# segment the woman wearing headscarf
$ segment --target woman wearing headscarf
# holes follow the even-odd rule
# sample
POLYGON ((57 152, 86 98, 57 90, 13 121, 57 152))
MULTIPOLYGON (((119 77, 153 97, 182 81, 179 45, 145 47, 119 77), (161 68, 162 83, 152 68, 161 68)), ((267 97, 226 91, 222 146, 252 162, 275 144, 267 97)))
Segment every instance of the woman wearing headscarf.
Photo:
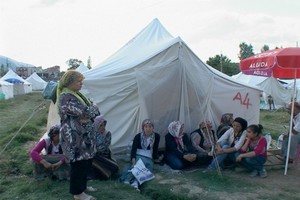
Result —
POLYGON ((231 126, 232 128, 233 118, 233 114, 231 113, 227 113, 223 114, 220 121, 220 125, 218 127, 216 132, 217 136, 217 138, 220 138, 231 126))
POLYGON ((215 146, 217 138, 214 131, 212 129, 212 124, 211 122, 207 120, 208 121, 204 121, 199 124, 199 128, 195 130, 190 134, 191 142, 194 151, 197 155, 197 163, 202 164, 208 164, 212 159, 212 158, 209 154, 215 146))
MULTIPOLYGON (((145 119, 142 123, 142 132, 141 132, 134 136, 130 157, 131 167, 133 167, 139 159, 141 159, 145 165, 146 168, 153 172, 153 167, 155 158, 156 159, 158 159, 158 150, 160 138, 159 134, 154 132, 154 124, 153 120, 149 119, 145 119)), ((122 182, 131 184, 133 187, 138 188, 139 186, 138 182, 132 174, 133 173, 128 173, 124 176, 120 178, 122 182)))
POLYGON ((31 159, 34 161, 34 170, 35 178, 39 180, 47 176, 54 179, 56 178, 60 180, 64 180, 68 179, 69 175, 69 166, 70 165, 66 164, 65 157, 63 154, 61 146, 59 142, 59 135, 60 125, 55 125, 50 128, 47 135, 48 137, 41 139, 31 151, 30 154, 31 159))
POLYGON ((92 165, 93 167, 93 176, 96 178, 108 180, 113 174, 117 172, 119 168, 117 163, 114 159, 113 161, 110 148, 111 143, 111 139, 112 137, 111 132, 106 130, 106 126, 107 122, 102 116, 97 116, 94 120, 94 128, 96 135, 96 148, 97 152, 93 159, 92 165))
POLYGON ((71 167, 70 174, 70 192, 76 200, 87 199, 96 199, 84 192, 95 190, 92 188, 87 186, 87 176, 88 172, 91 168, 92 163, 92 159, 96 151, 95 134, 93 127, 95 117, 100 115, 99 108, 95 105, 84 95, 80 91, 84 77, 81 73, 74 70, 69 70, 63 75, 58 84, 57 90, 58 106, 59 115, 61 119, 61 127, 60 132, 62 149, 71 167))
POLYGON ((169 124, 168 129, 168 133, 165 137, 165 160, 168 165, 173 169, 177 170, 181 170, 182 169, 196 160, 196 154, 190 152, 192 152, 192 151, 188 136, 184 133, 184 125, 182 122, 178 121, 174 121, 169 124))
POLYGON ((215 170, 219 167, 218 166, 222 165, 225 159, 227 158, 234 163, 235 159, 235 153, 241 148, 244 143, 246 136, 246 129, 248 124, 246 120, 240 117, 236 117, 238 118, 235 118, 232 124, 232 128, 228 130, 218 139, 215 150, 215 154, 216 156, 206 170, 202 171, 205 172, 215 170))

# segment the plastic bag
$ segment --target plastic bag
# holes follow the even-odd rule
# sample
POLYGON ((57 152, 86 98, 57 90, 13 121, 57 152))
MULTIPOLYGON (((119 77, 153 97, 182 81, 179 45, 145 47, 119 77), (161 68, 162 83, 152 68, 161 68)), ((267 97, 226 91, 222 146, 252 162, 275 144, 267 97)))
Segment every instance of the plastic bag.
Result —
POLYGON ((139 159, 131 170, 132 173, 139 183, 140 184, 141 184, 145 182, 153 179, 154 178, 155 178, 154 174, 148 169, 145 166, 142 160, 140 159, 139 159))
POLYGON ((57 82, 51 81, 49 82, 48 83, 43 91, 42 95, 44 99, 49 99, 53 101, 53 103, 56 103, 56 96, 57 82))

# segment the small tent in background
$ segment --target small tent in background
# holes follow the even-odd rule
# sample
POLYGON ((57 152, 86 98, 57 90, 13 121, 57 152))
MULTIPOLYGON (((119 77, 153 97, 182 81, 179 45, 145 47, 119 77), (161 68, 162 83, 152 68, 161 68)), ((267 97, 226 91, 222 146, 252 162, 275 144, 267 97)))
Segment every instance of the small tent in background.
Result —
POLYGON ((32 74, 26 79, 25 80, 32 84, 32 90, 42 90, 46 87, 47 83, 48 82, 44 81, 40 76, 37 76, 39 75, 35 72, 32 74))
POLYGON ((243 74, 241 71, 240 73, 232 76, 235 79, 251 86, 255 86, 261 89, 263 92, 262 101, 260 107, 262 109, 269 109, 268 102, 268 96, 271 95, 274 102, 276 108, 278 108, 282 107, 286 105, 291 101, 292 93, 292 88, 290 87, 286 84, 282 84, 281 81, 280 81, 273 77, 266 77, 250 75, 243 74))
MULTIPOLYGON (((200 121, 205 120, 211 120, 215 129, 219 125, 222 114, 227 113, 234 113, 234 117, 244 117, 250 123, 259 123, 259 97, 261 90, 238 83, 230 77, 208 66, 200 60, 180 37, 174 38, 161 24, 156 18, 145 28, 131 40, 114 54, 99 65, 84 73, 83 90, 99 107, 102 114, 107 120, 107 129, 113 133, 112 142, 112 149, 116 152, 124 151, 128 144, 141 129, 141 122, 146 118, 154 119, 154 130, 161 135, 160 147, 164 147, 164 139, 169 123, 175 120, 179 120, 185 123, 185 129, 187 133, 197 128, 200 121)), ((56 118, 49 115, 47 120, 52 120, 56 118)), ((60 122, 57 118, 54 123, 60 122)))
POLYGON ((14 88, 13 84, 6 81, 0 80, 0 94, 2 93, 4 95, 4 99, 9 99, 14 97, 14 92, 13 94, 14 88))
POLYGON ((76 72, 77 71, 81 73, 83 73, 89 70, 89 68, 82 63, 81 63, 79 67, 76 68, 76 72))
POLYGON ((14 72, 13 70, 9 69, 9 71, 0 79, 11 83, 13 83, 14 87, 14 95, 24 94, 32 92, 32 84, 25 80, 14 72))

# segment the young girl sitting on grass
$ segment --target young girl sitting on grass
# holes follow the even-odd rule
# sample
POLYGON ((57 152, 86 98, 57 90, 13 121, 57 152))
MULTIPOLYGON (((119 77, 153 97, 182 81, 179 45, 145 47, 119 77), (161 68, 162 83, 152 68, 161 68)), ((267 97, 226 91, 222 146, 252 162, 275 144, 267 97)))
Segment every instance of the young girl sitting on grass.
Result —
POLYGON ((250 176, 254 177, 259 175, 262 179, 263 178, 267 177, 267 173, 263 166, 267 159, 267 141, 265 137, 261 135, 263 127, 263 126, 259 124, 257 125, 252 125, 248 126, 247 130, 246 140, 244 144, 240 150, 237 154, 236 161, 239 162, 245 166, 251 171, 250 176))

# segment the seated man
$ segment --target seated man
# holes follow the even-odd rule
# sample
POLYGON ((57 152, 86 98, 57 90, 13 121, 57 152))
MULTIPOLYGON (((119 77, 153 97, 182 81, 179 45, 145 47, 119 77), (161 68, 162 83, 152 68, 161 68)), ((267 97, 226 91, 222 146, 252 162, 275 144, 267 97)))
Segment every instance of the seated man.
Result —
MULTIPOLYGON (((289 162, 293 162, 294 159, 296 154, 297 146, 300 142, 300 105, 298 102, 294 102, 293 122, 293 123, 291 139, 290 148, 289 158, 289 162)), ((287 157, 288 143, 288 135, 286 135, 282 138, 284 138, 282 145, 282 153, 285 158, 287 157)), ((293 103, 289 103, 287 110, 288 113, 291 114, 292 104, 293 103)))
POLYGON ((34 173, 36 179, 41 180, 48 176, 53 179, 66 180, 69 178, 69 165, 65 161, 65 157, 63 154, 62 149, 59 143, 59 135, 60 125, 56 125, 51 127, 48 133, 48 137, 40 140, 32 150, 31 149, 30 156, 34 163, 34 173), (42 152, 44 149, 44 155, 42 152))

